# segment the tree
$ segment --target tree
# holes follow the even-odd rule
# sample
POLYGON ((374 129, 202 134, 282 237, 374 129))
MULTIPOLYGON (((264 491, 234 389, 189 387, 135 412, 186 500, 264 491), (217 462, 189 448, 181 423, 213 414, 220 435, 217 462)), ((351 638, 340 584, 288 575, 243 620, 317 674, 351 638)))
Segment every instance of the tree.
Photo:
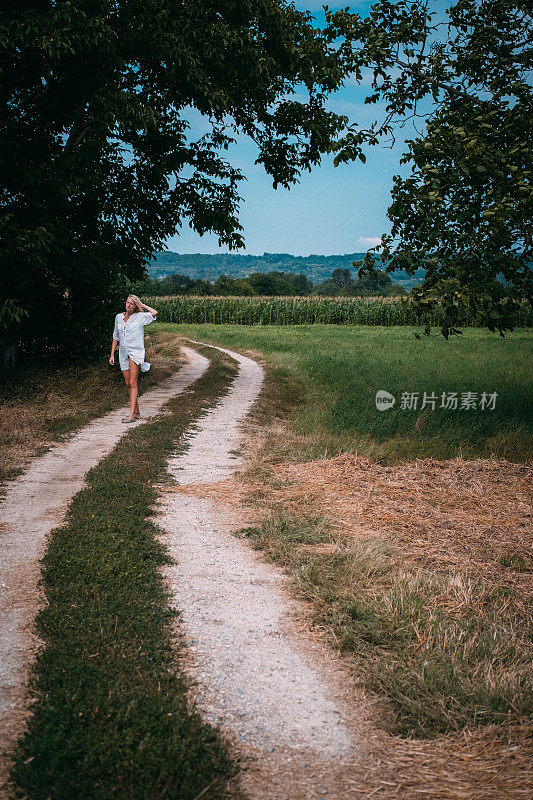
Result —
POLYGON ((373 270, 371 275, 364 274, 355 280, 351 277, 349 269, 338 268, 332 271, 331 278, 325 280, 315 286, 313 293, 322 296, 345 296, 394 295, 406 294, 402 287, 394 286, 389 275, 381 270, 373 270))
POLYGON ((279 272, 278 274, 291 284, 297 295, 304 296, 310 294, 313 289, 313 282, 303 273, 293 273, 279 272))
POLYGON ((0 9, 0 169, 3 177, 0 193, 2 297, 29 314, 21 320, 27 342, 44 334, 48 344, 87 339, 91 323, 97 321, 107 337, 109 306, 102 301, 113 293, 115 303, 127 282, 142 279, 146 262, 186 222, 201 234, 213 230, 230 249, 243 245, 238 215, 238 183, 245 176, 223 156, 237 134, 249 135, 258 145, 258 160, 274 182, 287 188, 306 169, 317 163, 343 122, 324 107, 326 94, 337 86, 341 77, 335 52, 322 33, 311 26, 309 16, 280 0, 103 0, 19 0, 0 9), (206 133, 195 140, 185 116, 191 107, 203 116, 206 133))
POLYGON ((320 282, 315 285, 312 294, 314 295, 330 297, 333 296, 337 296, 340 292, 338 284, 334 282, 331 278, 328 278, 320 282))
POLYGON ((357 281, 354 286, 354 294, 366 293, 379 294, 383 295, 388 294, 388 290, 392 287, 392 281, 389 275, 385 272, 381 270, 376 270, 374 275, 363 275, 359 276, 357 281))
POLYGON ((350 274, 350 270, 343 268, 337 268, 332 271, 331 279, 335 285, 337 285, 340 290, 350 291, 354 286, 354 281, 350 274))
POLYGON ((297 295, 298 291, 292 283, 275 271, 264 273, 259 272, 251 274, 246 280, 256 294, 266 296, 280 296, 297 295))
POLYGON ((383 234, 381 245, 369 251, 362 262, 361 273, 371 274, 385 260, 387 272, 402 268, 411 276, 420 266, 428 270, 423 283, 414 293, 414 303, 420 308, 442 302, 445 314, 442 334, 460 333, 456 327, 465 304, 475 311, 478 323, 501 333, 512 329, 517 309, 523 298, 532 299, 533 229, 531 224, 532 192, 532 154, 531 143, 533 104, 530 78, 533 56, 531 45, 531 5, 509 0, 458 0, 449 8, 447 21, 433 24, 430 0, 378 1, 365 20, 347 11, 327 14, 331 39, 343 37, 339 52, 344 67, 361 80, 363 67, 374 70, 371 90, 366 103, 386 102, 386 118, 363 130, 353 123, 337 146, 336 163, 359 158, 364 162, 363 144, 376 144, 385 134, 393 136, 398 124, 407 117, 425 119, 426 132, 407 142, 409 149, 400 163, 412 163, 412 173, 406 180, 395 175, 389 217, 392 223, 391 235, 383 234), (502 274, 507 286, 497 279, 502 274))
POLYGON ((256 294, 255 290, 251 286, 246 279, 235 278, 222 274, 213 283, 214 292, 216 295, 247 296, 252 296, 256 294))

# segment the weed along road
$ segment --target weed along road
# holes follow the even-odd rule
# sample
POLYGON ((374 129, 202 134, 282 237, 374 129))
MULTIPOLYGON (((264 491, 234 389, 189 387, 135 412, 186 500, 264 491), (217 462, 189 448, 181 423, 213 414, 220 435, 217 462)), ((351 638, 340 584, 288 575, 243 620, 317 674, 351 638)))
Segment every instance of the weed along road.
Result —
MULTIPOLYGON (((8 485, 0 506, 0 529, 2 556, 0 563, 0 662, 2 666, 0 680, 0 726, 3 752, 10 747, 21 733, 29 705, 29 699, 26 687, 29 667, 39 643, 34 634, 33 621, 44 599, 39 591, 40 560, 45 550, 47 537, 51 530, 61 523, 70 500, 82 488, 86 472, 111 451, 128 427, 120 424, 120 414, 124 412, 119 408, 87 426, 63 445, 34 460, 26 472, 8 485)), ((158 413, 165 403, 195 382, 206 370, 209 361, 190 348, 184 348, 189 364, 143 396, 143 415, 148 419, 158 413)), ((7 761, 1 758, 0 797, 5 797, 7 761)))

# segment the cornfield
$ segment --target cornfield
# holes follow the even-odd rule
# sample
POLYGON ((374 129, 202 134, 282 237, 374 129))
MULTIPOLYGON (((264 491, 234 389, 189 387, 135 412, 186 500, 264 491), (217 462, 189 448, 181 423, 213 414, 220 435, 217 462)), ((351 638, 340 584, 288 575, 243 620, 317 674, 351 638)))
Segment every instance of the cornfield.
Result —
MULTIPOLYGON (((148 297, 146 301, 158 309, 158 321, 168 323, 270 325, 326 324, 387 326, 398 325, 422 325, 439 326, 442 321, 442 309, 419 315, 399 298, 323 297, 294 297, 189 296, 148 297)), ((516 327, 531 327, 533 323, 532 305, 524 303, 520 311, 516 327)), ((476 327, 474 316, 467 308, 465 318, 459 323, 465 327, 476 327)))

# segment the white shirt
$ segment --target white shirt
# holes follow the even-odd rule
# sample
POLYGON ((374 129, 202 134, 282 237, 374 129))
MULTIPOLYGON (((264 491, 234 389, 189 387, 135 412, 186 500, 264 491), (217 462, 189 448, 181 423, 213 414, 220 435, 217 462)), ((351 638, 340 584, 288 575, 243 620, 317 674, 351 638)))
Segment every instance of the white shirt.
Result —
POLYGON ((124 311, 115 316, 115 324, 113 338, 119 342, 119 355, 121 362, 130 357, 138 364, 143 364, 145 355, 144 334, 144 327, 154 321, 154 318, 150 312, 138 312, 133 314, 124 322, 124 311))

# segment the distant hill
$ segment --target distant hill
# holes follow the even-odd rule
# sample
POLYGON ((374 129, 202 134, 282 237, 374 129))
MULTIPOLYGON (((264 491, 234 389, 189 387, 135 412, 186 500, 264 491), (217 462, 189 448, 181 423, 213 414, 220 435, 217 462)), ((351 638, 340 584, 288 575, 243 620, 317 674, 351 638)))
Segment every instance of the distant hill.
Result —
MULTIPOLYGON (((283 253, 265 253, 261 256, 234 254, 180 254, 168 251, 157 254, 148 267, 148 272, 151 278, 161 278, 175 273, 182 274, 194 279, 214 280, 221 274, 242 278, 257 272, 266 273, 274 270, 287 273, 304 274, 315 284, 329 278, 334 270, 338 268, 353 270, 354 278, 358 271, 353 268, 353 261, 363 260, 365 252, 339 255, 321 255, 299 256, 283 253)), ((422 281, 425 271, 421 269, 411 278, 401 270, 390 274, 393 283, 403 286, 408 290, 422 281)))

